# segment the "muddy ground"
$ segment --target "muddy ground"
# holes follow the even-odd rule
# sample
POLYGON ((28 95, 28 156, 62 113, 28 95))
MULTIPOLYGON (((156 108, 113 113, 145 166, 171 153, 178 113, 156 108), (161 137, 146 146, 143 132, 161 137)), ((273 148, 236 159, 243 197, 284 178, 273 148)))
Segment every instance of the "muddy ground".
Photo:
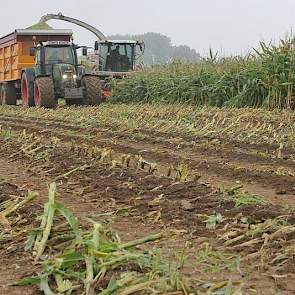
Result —
MULTIPOLYGON (((243 289, 244 294, 295 294, 295 268, 294 249, 295 233, 280 233, 272 236, 279 228, 270 228, 254 236, 246 234, 242 241, 231 241, 230 233, 235 235, 248 233, 250 225, 245 218, 253 224, 262 224, 268 220, 274 220, 282 215, 290 228, 295 222, 294 208, 295 204, 295 174, 294 149, 285 149, 282 157, 277 157, 277 146, 239 143, 218 138, 198 138, 163 132, 153 133, 143 130, 121 132, 112 128, 82 128, 66 122, 47 119, 17 118, 1 115, 0 120, 2 134, 0 140, 0 202, 23 195, 29 190, 39 192, 39 197, 18 213, 26 218, 22 227, 38 226, 37 216, 41 214, 47 198, 48 184, 56 180, 58 187, 58 199, 69 207, 82 222, 88 217, 110 223, 112 228, 118 231, 126 241, 161 231, 167 232, 166 237, 154 246, 163 248, 165 255, 171 259, 185 247, 187 254, 187 260, 183 272, 201 282, 220 282, 230 278, 243 289), (237 207, 233 199, 231 188, 238 186, 248 192, 262 197, 266 202, 259 205, 248 205, 237 207), (218 213, 223 216, 223 220, 212 229, 206 228, 206 219, 218 213), (178 177, 180 164, 184 164, 189 171, 187 181, 179 181, 178 177), (200 259, 200 254, 208 246, 210 250, 207 263, 200 259), (66 177, 62 176, 75 168, 80 168, 66 177), (222 253, 222 258, 216 259, 216 253, 222 253), (33 142, 37 142, 29 149, 25 149, 33 142), (35 138, 29 138, 29 134, 34 134, 35 138)), ((17 240, 0 240, 1 263, 0 268, 0 294, 39 294, 35 287, 8 287, 9 283, 37 272, 39 267, 33 264, 30 253, 24 252, 25 235, 20 234, 17 240)))

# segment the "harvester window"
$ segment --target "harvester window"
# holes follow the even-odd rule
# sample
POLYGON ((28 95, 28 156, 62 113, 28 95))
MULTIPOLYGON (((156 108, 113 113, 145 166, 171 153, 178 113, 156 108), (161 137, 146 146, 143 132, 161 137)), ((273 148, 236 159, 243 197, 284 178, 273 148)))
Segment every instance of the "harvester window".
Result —
POLYGON ((120 72, 126 72, 130 70, 132 70, 132 54, 133 50, 132 45, 126 44, 115 44, 113 45, 109 45, 108 51, 108 55, 106 59, 106 69, 107 71, 120 72))
POLYGON ((104 46, 100 46, 99 53, 99 70, 101 71, 105 71, 106 69, 106 63, 108 56, 108 46, 102 45, 104 46))

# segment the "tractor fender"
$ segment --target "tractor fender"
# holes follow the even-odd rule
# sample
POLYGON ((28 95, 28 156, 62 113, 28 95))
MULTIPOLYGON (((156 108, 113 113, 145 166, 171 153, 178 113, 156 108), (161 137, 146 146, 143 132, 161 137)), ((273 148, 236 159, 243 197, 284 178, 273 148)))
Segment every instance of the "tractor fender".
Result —
POLYGON ((89 76, 96 77, 100 78, 101 77, 97 74, 91 73, 85 73, 84 72, 83 77, 85 76, 89 76))

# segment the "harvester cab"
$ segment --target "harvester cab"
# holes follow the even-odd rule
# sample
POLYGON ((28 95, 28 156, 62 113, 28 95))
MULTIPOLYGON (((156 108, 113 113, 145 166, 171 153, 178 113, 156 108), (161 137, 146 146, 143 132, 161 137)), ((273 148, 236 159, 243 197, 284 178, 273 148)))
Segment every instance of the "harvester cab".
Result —
MULTIPOLYGON (((143 54, 145 49, 145 44, 142 42, 130 40, 103 40, 99 41, 96 41, 94 46, 96 59, 91 69, 92 73, 97 74, 101 78, 103 87, 103 100, 107 99, 111 94, 111 89, 112 79, 121 79, 125 77, 129 74, 139 69, 138 60, 143 54)), ((84 55, 88 55, 87 54, 84 50, 84 55)))
POLYGON ((96 54, 98 55, 98 71, 101 73, 105 72, 111 74, 115 76, 119 76, 136 70, 136 63, 139 58, 143 55, 144 49, 144 43, 142 42, 130 40, 104 40, 102 41, 96 41, 94 46, 96 54))

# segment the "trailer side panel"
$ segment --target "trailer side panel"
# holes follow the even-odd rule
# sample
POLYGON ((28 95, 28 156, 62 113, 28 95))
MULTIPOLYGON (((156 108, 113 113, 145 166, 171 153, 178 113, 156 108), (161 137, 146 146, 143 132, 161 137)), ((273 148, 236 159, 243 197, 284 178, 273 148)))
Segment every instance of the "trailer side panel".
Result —
POLYGON ((26 68, 33 67, 35 62, 34 57, 30 56, 30 48, 34 46, 34 42, 36 43, 50 41, 70 41, 72 35, 71 31, 60 30, 42 31, 20 30, 16 30, 15 32, 1 38, 0 39, 0 82, 15 81, 21 79, 21 74, 23 69, 26 68))

